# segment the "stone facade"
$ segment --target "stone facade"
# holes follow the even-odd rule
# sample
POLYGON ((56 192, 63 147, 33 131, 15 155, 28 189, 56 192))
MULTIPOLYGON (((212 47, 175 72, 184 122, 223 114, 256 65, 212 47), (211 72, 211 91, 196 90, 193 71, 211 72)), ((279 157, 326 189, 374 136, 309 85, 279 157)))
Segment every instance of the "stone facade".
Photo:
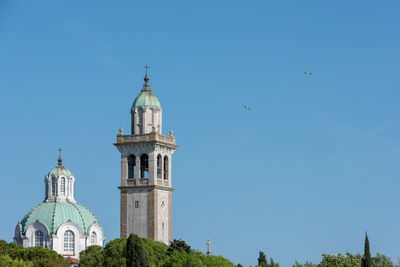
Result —
POLYGON ((132 233, 140 236, 169 244, 172 238, 172 194, 174 190, 171 179, 172 161, 172 156, 177 147, 175 137, 171 132, 169 136, 162 135, 162 110, 159 101, 152 92, 148 83, 149 78, 146 73, 145 83, 141 92, 135 100, 131 110, 131 117, 132 127, 130 135, 124 135, 121 130, 117 137, 116 146, 121 154, 121 182, 119 188, 121 192, 121 237, 127 237, 132 233))

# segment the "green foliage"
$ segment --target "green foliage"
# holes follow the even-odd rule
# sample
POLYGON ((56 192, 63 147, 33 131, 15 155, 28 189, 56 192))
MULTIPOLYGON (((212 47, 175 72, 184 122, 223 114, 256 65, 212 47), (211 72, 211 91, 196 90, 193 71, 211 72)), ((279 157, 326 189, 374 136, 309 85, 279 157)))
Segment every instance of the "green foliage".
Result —
POLYGON ((151 239, 142 238, 141 240, 144 248, 147 252, 148 260, 151 267, 157 267, 163 262, 167 259, 167 250, 168 246, 167 245, 163 243, 150 240, 151 239))
POLYGON ((267 261, 265 253, 261 251, 259 251, 258 264, 260 266, 266 265, 267 263, 267 261))
POLYGON ((238 263, 236 267, 243 267, 243 265, 239 263, 238 263))
POLYGON ((171 243, 167 250, 167 254, 170 255, 175 251, 190 253, 191 253, 191 248, 190 246, 186 244, 186 242, 181 239, 178 240, 174 239, 171 243))
POLYGON ((360 267, 361 263, 361 258, 363 257, 359 254, 354 255, 350 253, 347 252, 345 256, 341 254, 335 255, 322 254, 323 258, 319 266, 322 267, 360 267))
POLYGON ((0 244, 0 256, 2 256, 2 262, 0 266, 32 266, 29 264, 33 264, 33 266, 44 267, 65 267, 69 266, 69 260, 64 258, 56 252, 45 248, 40 247, 36 247, 24 248, 20 245, 13 243, 8 243, 1 239, 0 244), (11 265, 7 265, 6 261, 10 261, 11 258, 11 265))
POLYGON ((296 259, 295 264, 292 265, 292 267, 316 267, 319 265, 315 264, 311 264, 313 263, 307 261, 303 264, 300 264, 296 259))
POLYGON ((275 263, 273 259, 271 257, 270 259, 270 263, 267 262, 266 256, 264 252, 260 251, 259 250, 258 265, 256 266, 261 267, 279 267, 279 263, 275 263))
POLYGON ((173 251, 165 261, 159 266, 164 267, 234 267, 233 263, 224 258, 220 256, 206 255, 201 252, 197 251, 192 251, 190 254, 185 251, 173 251))
POLYGON ((138 236, 134 234, 130 234, 130 235, 127 241, 126 248, 126 266, 129 267, 148 267, 150 266, 148 262, 147 253, 143 247, 142 242, 138 236))
POLYGON ((364 254, 362 258, 362 262, 361 266, 364 267, 372 267, 372 263, 370 251, 369 242, 368 237, 366 232, 365 238, 364 249, 364 254))
POLYGON ((34 267, 34 265, 33 263, 29 261, 29 262, 17 259, 13 259, 8 255, 5 254, 0 256, 0 267, 34 267))
MULTIPOLYGON (((143 247, 148 257, 148 265, 138 265, 141 266, 146 266, 157 267, 161 266, 166 267, 231 267, 235 265, 228 260, 220 256, 208 255, 198 251, 193 251, 183 240, 176 240, 172 243, 173 245, 169 247, 163 243, 144 238, 140 238, 143 247), (173 247, 172 251, 168 256, 167 249, 173 247)), ((106 244, 102 254, 103 256, 103 267, 127 267, 126 260, 129 249, 127 239, 122 238, 113 240, 106 244)), ((85 265, 89 267, 93 265, 85 265)), ((90 255, 92 253, 86 253, 90 255)))
POLYGON ((85 250, 80 253, 80 267, 93 267, 102 266, 103 264, 103 250, 101 246, 93 245, 94 246, 90 246, 85 250))
POLYGON ((379 253, 377 253, 375 257, 372 257, 372 266, 375 267, 392 267, 396 266, 392 263, 391 258, 379 253))
POLYGON ((126 241, 128 241, 124 238, 119 238, 111 241, 106 244, 104 249, 103 252, 103 265, 109 267, 126 267, 126 241))

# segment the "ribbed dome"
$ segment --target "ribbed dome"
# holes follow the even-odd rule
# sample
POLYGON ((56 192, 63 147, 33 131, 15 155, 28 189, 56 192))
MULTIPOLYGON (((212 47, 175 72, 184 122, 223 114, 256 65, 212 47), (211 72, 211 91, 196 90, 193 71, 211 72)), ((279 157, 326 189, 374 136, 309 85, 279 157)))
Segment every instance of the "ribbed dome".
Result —
POLYGON ((79 226, 86 235, 89 231, 92 224, 97 222, 96 218, 90 210, 83 206, 77 203, 61 202, 45 202, 40 204, 31 210, 25 215, 20 223, 20 228, 23 235, 25 235, 27 228, 34 223, 38 221, 46 226, 48 230, 49 234, 55 234, 61 225, 66 222, 71 221, 79 226))
POLYGON ((57 178, 63 175, 67 177, 71 177, 72 175, 72 173, 67 169, 63 166, 62 165, 58 165, 49 172, 46 176, 47 177, 55 177, 57 178))
POLYGON ((142 107, 144 110, 148 107, 152 107, 156 108, 161 109, 161 107, 160 103, 158 99, 150 90, 145 90, 147 91, 143 91, 138 95, 133 103, 132 108, 142 107))

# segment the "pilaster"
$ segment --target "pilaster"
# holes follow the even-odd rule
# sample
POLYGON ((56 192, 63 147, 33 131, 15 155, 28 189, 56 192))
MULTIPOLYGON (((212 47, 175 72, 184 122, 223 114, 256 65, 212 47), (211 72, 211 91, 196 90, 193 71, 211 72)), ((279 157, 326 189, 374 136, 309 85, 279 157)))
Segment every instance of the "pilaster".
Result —
POLYGON ((127 236, 127 192, 123 190, 121 192, 121 199, 120 208, 121 206, 120 215, 120 228, 121 238, 126 238, 127 236))
POLYGON ((127 176, 128 170, 128 161, 127 157, 122 157, 121 160, 121 186, 125 186, 127 182, 128 174, 127 176))

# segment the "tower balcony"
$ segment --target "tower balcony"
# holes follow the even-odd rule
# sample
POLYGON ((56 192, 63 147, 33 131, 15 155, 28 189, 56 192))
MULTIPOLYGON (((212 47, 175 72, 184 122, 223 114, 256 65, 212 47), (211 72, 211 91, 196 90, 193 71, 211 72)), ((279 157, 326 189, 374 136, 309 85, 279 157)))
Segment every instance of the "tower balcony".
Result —
POLYGON ((132 143, 153 142, 158 142, 166 144, 177 148, 176 141, 176 139, 174 135, 172 135, 172 131, 171 131, 169 136, 159 134, 156 132, 148 133, 148 134, 126 135, 122 134, 122 133, 121 129, 120 132, 117 136, 117 141, 114 145, 118 146, 121 145, 128 143, 132 143))

